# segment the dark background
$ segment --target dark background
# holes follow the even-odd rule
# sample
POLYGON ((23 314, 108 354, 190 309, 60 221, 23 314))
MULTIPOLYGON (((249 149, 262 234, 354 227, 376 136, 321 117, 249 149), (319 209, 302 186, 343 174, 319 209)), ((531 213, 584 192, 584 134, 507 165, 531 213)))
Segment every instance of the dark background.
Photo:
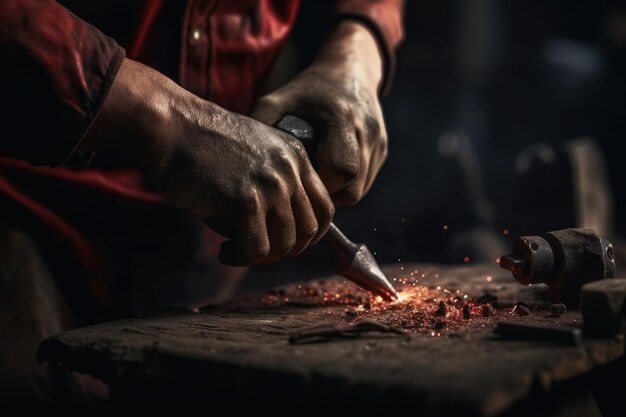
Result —
MULTIPOLYGON (((623 236, 626 226, 624 188, 623 136, 626 126, 626 3, 611 1, 558 1, 542 2, 485 0, 477 1, 409 1, 406 7, 405 27, 406 37, 397 54, 397 68, 393 90, 383 101, 390 143, 389 158, 371 192, 355 207, 338 209, 335 221, 351 239, 366 243, 381 263, 402 261, 461 262, 466 255, 473 261, 487 261, 485 253, 475 249, 485 240, 475 240, 476 230, 488 232, 487 241, 509 247, 514 237, 525 234, 576 226, 571 173, 566 163, 529 172, 531 181, 521 173, 523 164, 520 154, 531 145, 544 144, 558 154, 569 140, 591 136, 605 157, 615 204, 615 225, 610 236, 623 236), (450 147, 460 149, 453 158, 444 154, 450 147)), ((278 85, 311 62, 330 21, 322 2, 304 1, 297 27, 278 64, 270 87, 278 85)), ((332 255, 323 242, 295 260, 271 266, 256 267, 241 291, 263 288, 295 277, 315 276, 332 271, 332 255)))

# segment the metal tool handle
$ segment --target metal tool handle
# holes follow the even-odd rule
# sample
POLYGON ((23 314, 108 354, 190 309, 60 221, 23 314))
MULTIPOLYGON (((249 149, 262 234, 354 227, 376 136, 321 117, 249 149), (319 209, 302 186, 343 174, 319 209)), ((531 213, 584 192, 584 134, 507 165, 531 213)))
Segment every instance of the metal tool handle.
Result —
MULTIPOLYGON (((308 122, 296 116, 290 115, 285 115, 273 126, 299 139, 304 144, 311 142, 314 138, 314 129, 308 122)), ((358 246, 347 238, 336 226, 333 222, 330 227, 324 238, 332 245, 345 250, 348 249, 354 254, 358 250, 358 246)))
MULTIPOLYGON (((332 222, 324 237, 333 248, 337 258, 336 272, 360 286, 375 293, 388 301, 397 300, 397 293, 383 273, 369 250, 364 244, 356 244, 348 239, 332 222)), ((310 124, 296 116, 286 115, 273 126, 292 135, 305 144, 314 140, 314 130, 310 124)), ((313 152, 309 148, 307 152, 313 152)))
POLYGON ((300 140, 304 144, 314 139, 314 129, 309 123, 302 119, 296 116, 290 115, 286 115, 279 120, 274 126, 274 127, 284 131, 285 132, 290 134, 300 140))

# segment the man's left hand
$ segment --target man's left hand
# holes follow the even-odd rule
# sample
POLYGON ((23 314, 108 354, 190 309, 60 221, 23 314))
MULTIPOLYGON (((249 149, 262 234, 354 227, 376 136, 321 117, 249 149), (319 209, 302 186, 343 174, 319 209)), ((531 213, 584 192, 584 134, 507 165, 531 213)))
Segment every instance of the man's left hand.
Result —
POLYGON ((314 128, 318 144, 316 157, 318 173, 330 193, 336 206, 354 205, 368 192, 387 156, 387 134, 382 111, 378 97, 378 90, 382 75, 382 61, 377 42, 367 28, 359 23, 351 21, 345 21, 339 24, 324 46, 313 64, 286 85, 260 99, 253 113, 253 117, 271 126, 286 115, 294 115, 310 123, 314 128))

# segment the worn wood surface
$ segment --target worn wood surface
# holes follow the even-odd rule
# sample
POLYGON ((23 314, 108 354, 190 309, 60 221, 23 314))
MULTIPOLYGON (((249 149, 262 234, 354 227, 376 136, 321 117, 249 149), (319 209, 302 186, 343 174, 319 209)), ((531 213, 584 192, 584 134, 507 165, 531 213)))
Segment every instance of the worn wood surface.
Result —
POLYGON ((347 317, 344 306, 270 305, 260 297, 248 297, 231 304, 207 309, 201 313, 173 312, 150 318, 117 321, 78 329, 49 338, 40 345, 39 359, 62 364, 69 369, 91 374, 110 383, 114 392, 123 397, 142 390, 146 394, 214 398, 261 398, 278 402, 293 399, 355 400, 363 404, 412 404, 424 415, 445 415, 455 411, 468 415, 493 415, 504 412, 523 399, 540 392, 548 392, 563 383, 585 374, 598 365, 612 361, 624 355, 624 335, 609 339, 587 340, 579 347, 532 341, 503 341, 493 335, 493 328, 501 319, 580 326, 581 315, 573 310, 558 318, 547 317, 545 310, 531 308, 532 314, 524 317, 510 313, 510 305, 518 301, 540 305, 544 302, 545 287, 522 287, 498 267, 483 265, 456 267, 398 264, 383 268, 389 277, 402 277, 412 270, 427 271, 431 278, 437 270, 437 279, 423 279, 426 285, 461 289, 473 300, 488 291, 497 295, 501 307, 493 317, 474 316, 468 321, 433 336, 429 329, 414 332, 409 336, 377 335, 307 344, 288 344, 288 336, 296 331, 313 325, 352 321, 355 317, 347 317))

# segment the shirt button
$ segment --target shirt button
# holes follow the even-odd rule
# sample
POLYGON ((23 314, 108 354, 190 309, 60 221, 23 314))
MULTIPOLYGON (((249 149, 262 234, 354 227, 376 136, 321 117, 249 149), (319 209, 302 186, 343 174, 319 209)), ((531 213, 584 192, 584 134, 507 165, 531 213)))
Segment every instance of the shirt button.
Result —
POLYGON ((197 43, 201 38, 203 33, 201 28, 197 27, 191 31, 190 42, 192 44, 197 43))

